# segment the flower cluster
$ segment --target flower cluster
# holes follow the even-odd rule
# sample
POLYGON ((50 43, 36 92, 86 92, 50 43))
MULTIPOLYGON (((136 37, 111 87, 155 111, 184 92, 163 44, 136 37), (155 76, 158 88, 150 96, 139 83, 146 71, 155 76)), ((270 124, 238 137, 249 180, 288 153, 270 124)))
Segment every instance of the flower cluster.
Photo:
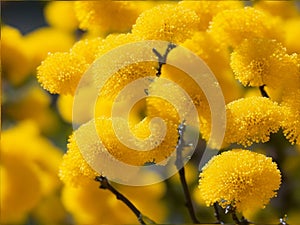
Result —
MULTIPOLYGON (((196 167, 190 164, 182 168, 178 168, 184 191, 188 190, 184 181, 184 169, 195 176, 189 178, 188 184, 195 189, 196 212, 186 192, 187 206, 193 222, 199 223, 195 215, 207 215, 204 205, 215 207, 218 222, 228 222, 225 214, 231 213, 238 224, 236 212, 267 223, 274 222, 265 219, 283 216, 283 205, 292 204, 286 210, 291 213, 291 221, 298 219, 293 213, 299 193, 295 191, 290 195, 278 192, 278 206, 268 205, 271 198, 276 197, 281 184, 295 186, 300 184, 292 178, 299 169, 300 129, 300 54, 299 40, 300 11, 295 1, 257 1, 244 3, 240 1, 174 1, 170 2, 152 1, 148 2, 103 0, 99 1, 77 1, 49 2, 44 4, 44 15, 48 26, 26 33, 4 22, 2 27, 1 52, 3 81, 3 131, 1 141, 1 224, 26 223, 28 217, 50 223, 65 223, 70 213, 75 224, 120 223, 134 223, 135 219, 115 197, 125 199, 113 188, 113 194, 100 190, 95 180, 99 181, 101 189, 110 189, 100 181, 102 177, 116 181, 121 177, 130 179, 136 167, 143 168, 149 165, 157 165, 159 169, 170 162, 177 166, 190 157, 185 155, 187 149, 194 147, 199 154, 201 147, 209 143, 213 128, 213 114, 207 94, 187 72, 167 63, 168 59, 177 57, 179 46, 189 50, 201 59, 215 75, 215 85, 221 88, 225 102, 226 125, 222 142, 222 153, 212 158, 200 171, 199 180, 195 174, 196 167), (167 46, 142 54, 150 54, 158 60, 133 63, 120 68, 107 78, 105 69, 115 68, 117 60, 108 63, 93 76, 96 87, 101 87, 92 110, 90 101, 82 102, 79 109, 74 112, 73 104, 80 93, 88 97, 91 91, 83 78, 97 62, 103 60, 113 50, 127 44, 153 40, 164 41, 167 46), (125 117, 113 117, 114 112, 123 113, 139 90, 133 90, 126 96, 119 96, 131 83, 147 78, 148 86, 142 91, 145 96, 136 102, 125 117), (184 124, 190 117, 189 104, 193 105, 198 117, 195 124, 184 124), (201 139, 196 147, 186 141, 196 133, 201 139), (60 209, 51 220, 48 212, 53 205, 60 209), (166 132, 155 122, 157 118, 163 119, 166 132), (253 213, 265 207, 270 207, 270 211, 261 212, 268 216, 253 213), (80 126, 72 131, 72 123, 80 126), (125 165, 132 165, 132 170, 125 169, 125 165), (168 160, 176 154, 176 161, 168 160), (218 216, 222 209, 224 218, 218 216), (64 147, 59 149, 51 143, 64 147), (81 84, 87 85, 78 91, 81 84), (182 89, 188 97, 181 95, 182 89), (241 149, 241 145, 252 150, 241 149)), ((182 223, 186 220, 179 205, 177 183, 172 181, 143 187, 128 187, 111 183, 129 198, 134 200, 135 205, 124 202, 134 212, 141 223, 148 222, 146 215, 158 222, 182 223), (164 196, 166 187, 170 188, 170 197, 164 196)), ((158 176, 152 170, 147 177, 158 176)))

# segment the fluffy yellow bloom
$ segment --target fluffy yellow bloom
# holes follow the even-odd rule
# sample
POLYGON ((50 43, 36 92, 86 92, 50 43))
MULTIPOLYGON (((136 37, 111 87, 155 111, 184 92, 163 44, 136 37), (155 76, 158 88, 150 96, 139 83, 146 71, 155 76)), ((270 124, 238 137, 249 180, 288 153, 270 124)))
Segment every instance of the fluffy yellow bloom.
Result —
POLYGON ((22 35, 17 29, 9 26, 2 26, 1 29, 1 67, 2 73, 13 85, 18 85, 24 81, 29 75, 32 64, 32 60, 31 55, 26 46, 26 44, 22 35))
POLYGON ((89 180, 93 180, 95 177, 99 175, 96 171, 94 171, 83 157, 78 146, 74 135, 71 135, 69 139, 67 154, 64 154, 62 162, 60 166, 59 175, 60 179, 65 183, 72 186, 76 187, 80 185, 82 185, 83 186, 87 184, 89 180))
POLYGON ((287 94, 284 96, 281 104, 283 108, 284 117, 282 122, 283 132, 286 137, 292 144, 296 144, 299 145, 300 143, 300 88, 296 91, 292 91, 287 94))
POLYGON ((297 56, 296 54, 290 55, 287 54, 286 49, 283 45, 275 40, 265 39, 253 39, 245 39, 241 45, 237 46, 231 56, 231 66, 237 79, 245 86, 259 86, 266 85, 267 87, 275 89, 283 85, 291 87, 290 85, 296 85, 294 81, 291 77, 297 74, 299 69, 297 56), (282 78, 284 75, 286 81, 282 82, 282 78))
POLYGON ((44 88, 53 94, 74 94, 78 84, 84 72, 88 68, 89 64, 85 62, 84 58, 80 58, 76 55, 65 52, 56 52, 58 53, 51 54, 45 59, 37 69, 37 76, 38 80, 44 88))
POLYGON ((276 163, 272 162, 272 158, 248 150, 234 149, 213 157, 205 166, 200 174, 199 187, 199 194, 206 203, 207 207, 216 202, 224 208, 230 205, 234 207, 237 211, 245 213, 248 211, 256 210, 260 208, 264 208, 272 197, 276 196, 276 191, 280 188, 281 178, 280 172, 277 168, 276 163))
POLYGON ((132 34, 137 36, 145 40, 160 40, 167 41, 175 43, 180 43, 192 36, 193 33, 197 30, 200 25, 200 20, 194 11, 182 6, 178 5, 166 4, 162 4, 164 5, 159 5, 144 12, 139 16, 136 22, 132 29, 132 34))
POLYGON ((140 8, 135 6, 136 3, 129 2, 123 1, 115 1, 106 0, 102 1, 75 1, 75 10, 76 16, 79 21, 79 27, 84 30, 91 30, 97 32, 101 34, 106 34, 112 32, 124 32, 129 31, 131 27, 134 23, 140 12, 140 8))
POLYGON ((39 81, 43 87, 51 93, 68 94, 74 95, 75 91, 82 76, 92 63, 97 58, 104 54, 108 51, 122 44, 128 43, 132 41, 132 35, 113 35, 104 40, 100 38, 85 39, 80 41, 76 42, 69 52, 58 52, 53 54, 49 54, 48 56, 41 64, 37 69, 37 76, 39 81))
POLYGON ((197 28, 202 31, 206 30, 209 26, 209 24, 213 17, 223 10, 236 9, 241 8, 243 7, 243 3, 238 1, 194 1, 186 0, 188 1, 183 1, 179 2, 179 5, 183 6, 190 9, 194 10, 199 17, 200 19, 200 26, 197 28))
MULTIPOLYGON (((63 189, 62 198, 63 203, 66 208, 71 214, 77 224, 109 224, 132 224, 136 223, 136 217, 121 201, 117 200, 113 194, 106 190, 99 189, 99 183, 92 180, 84 187, 79 187, 75 188, 69 185, 65 185, 63 189)), ((159 183, 157 184, 143 187, 121 186, 116 187, 119 191, 127 197, 147 216, 157 222, 159 221, 163 221, 166 215, 166 207, 160 200, 163 196, 165 192, 165 187, 164 183, 159 183), (145 193, 149 193, 146 196, 145 193)))
POLYGON ((214 17, 210 26, 209 31, 216 39, 221 44, 229 45, 234 47, 241 43, 244 39, 257 38, 263 38, 276 39, 280 41, 282 40, 282 30, 280 29, 281 25, 275 18, 270 16, 262 11, 255 9, 251 7, 246 7, 242 9, 226 10, 221 12, 214 17))
POLYGON ((73 54, 77 55, 81 57, 84 57, 84 60, 89 64, 91 64, 98 56, 99 47, 102 45, 103 45, 103 39, 98 37, 99 38, 85 39, 81 40, 75 43, 70 51, 73 54))
POLYGON ((154 125, 151 126, 151 132, 150 129, 150 118, 145 117, 139 124, 132 128, 132 135, 139 139, 139 141, 134 140, 125 132, 128 127, 127 121, 121 119, 119 120, 115 119, 114 123, 116 123, 116 131, 112 126, 112 120, 110 119, 98 118, 97 125, 99 136, 107 150, 114 158, 130 165, 142 166, 146 163, 153 162, 159 164, 173 153, 178 139, 177 124, 170 121, 165 121, 167 128, 165 137, 161 136, 161 130, 160 126, 154 125), (131 148, 126 146, 122 142, 126 140, 130 146, 136 146, 137 150, 131 148), (118 132, 120 136, 118 138, 114 132, 118 132), (150 150, 144 151, 146 149, 150 150))
POLYGON ((74 4, 74 2, 70 1, 52 1, 47 4, 44 10, 44 14, 46 19, 50 26, 62 29, 63 30, 71 31, 76 29, 78 25, 78 21, 75 15, 74 4))
POLYGON ((26 218, 28 212, 32 210, 41 199, 44 196, 48 195, 54 191, 59 187, 59 180, 57 176, 58 166, 61 159, 62 153, 47 140, 40 136, 37 125, 31 121, 25 121, 16 126, 1 133, 1 185, 0 189, 1 193, 1 222, 21 222, 18 220, 26 218))
POLYGON ((240 144, 244 146, 249 146, 255 143, 263 142, 267 142, 271 133, 275 133, 280 129, 281 122, 283 115, 281 107, 275 102, 267 98, 263 97, 258 97, 255 96, 247 98, 242 98, 227 104, 226 108, 227 118, 226 131, 225 133, 224 142, 228 144, 235 143, 240 144))

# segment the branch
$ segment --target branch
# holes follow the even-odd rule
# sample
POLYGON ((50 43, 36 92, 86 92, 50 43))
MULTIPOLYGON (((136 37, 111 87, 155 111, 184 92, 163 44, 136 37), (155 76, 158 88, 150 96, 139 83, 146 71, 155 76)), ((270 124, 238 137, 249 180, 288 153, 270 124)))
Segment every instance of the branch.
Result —
POLYGON ((225 224, 221 221, 220 214, 218 209, 218 205, 219 204, 215 203, 213 205, 215 211, 214 214, 215 218, 216 216, 217 223, 221 224, 225 224))
POLYGON ((266 86, 264 85, 260 86, 259 87, 260 92, 263 97, 269 98, 269 96, 265 90, 264 87, 266 86))
POLYGON ((177 154, 176 163, 177 169, 179 169, 179 173, 180 179, 183 189, 185 197, 186 203, 187 204, 185 204, 188 210, 193 223, 199 223, 199 222, 195 214, 194 208, 192 202, 190 194, 186 180, 185 175, 185 170, 183 165, 182 164, 183 160, 182 159, 182 151, 185 146, 185 144, 183 138, 183 134, 185 130, 185 128, 184 121, 179 125, 178 129, 178 133, 179 135, 178 139, 178 143, 176 147, 177 154))
POLYGON ((94 179, 99 182, 100 182, 100 184, 99 188, 104 189, 106 189, 113 193, 116 197, 117 199, 121 201, 128 206, 133 213, 134 213, 138 220, 140 224, 144 225, 145 224, 146 224, 143 219, 143 215, 141 213, 131 201, 118 191, 112 186, 111 185, 106 177, 102 176, 98 176, 94 179))
POLYGON ((161 55, 155 48, 152 49, 153 53, 157 56, 159 65, 157 69, 156 77, 160 77, 161 73, 162 65, 166 64, 167 58, 168 55, 171 50, 176 47, 176 45, 172 43, 169 43, 167 48, 164 54, 165 55, 161 55))

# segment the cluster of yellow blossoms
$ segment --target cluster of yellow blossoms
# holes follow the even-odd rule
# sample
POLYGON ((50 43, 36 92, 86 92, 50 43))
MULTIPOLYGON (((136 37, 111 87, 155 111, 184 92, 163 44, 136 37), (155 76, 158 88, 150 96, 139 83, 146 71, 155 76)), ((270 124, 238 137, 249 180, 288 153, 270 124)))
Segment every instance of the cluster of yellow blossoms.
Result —
MULTIPOLYGON (((106 165, 102 165, 102 173, 95 171, 83 156, 76 137, 86 137, 86 147, 98 153, 90 156, 91 160, 97 161, 96 155, 101 151, 108 161, 118 160, 130 165, 142 166, 148 163, 160 163, 171 155, 175 150, 179 140, 178 127, 182 122, 176 108, 166 100, 156 97, 147 97, 136 104, 130 113, 128 121, 114 120, 120 132, 128 128, 137 139, 150 141, 138 147, 147 149, 153 145, 151 151, 139 151, 133 150, 121 143, 119 139, 129 139, 125 134, 121 138, 116 136, 111 115, 114 102, 120 91, 132 82, 140 78, 152 77, 148 90, 152 93, 173 92, 160 83, 161 78, 169 79, 183 88, 190 97, 198 113, 201 137, 206 141, 210 140, 212 121, 210 107, 205 94, 192 78, 179 69, 167 64, 162 66, 159 78, 157 74, 159 65, 155 62, 139 62, 125 67, 110 76, 99 93, 94 112, 89 112, 82 109, 80 121, 72 121, 72 107, 78 85, 85 73, 95 61, 117 47, 134 42, 149 40, 157 40, 166 41, 189 49, 205 62, 215 75, 223 92, 226 108, 226 128, 222 147, 226 151, 210 160, 202 170, 200 174, 198 194, 208 207, 216 203, 225 209, 229 206, 244 214, 265 207, 276 193, 281 183, 281 174, 275 162, 264 154, 255 153, 255 145, 252 150, 235 149, 237 144, 247 148, 254 144, 269 142, 271 134, 282 131, 289 143, 300 149, 300 49, 298 42, 299 34, 300 14, 294 1, 258 1, 247 7, 241 1, 201 1, 151 2, 115 1, 104 0, 100 1, 50 2, 45 9, 45 16, 51 28, 43 28, 24 36, 17 30, 8 26, 2 27, 1 49, 5 55, 2 59, 2 68, 5 79, 16 86, 22 84, 36 68, 36 77, 41 86, 52 94, 58 94, 57 107, 61 116, 66 122, 83 124, 68 138, 67 152, 63 155, 58 174, 65 185, 62 191, 62 200, 67 211, 71 213, 78 224, 117 223, 132 223, 134 219, 126 215, 123 205, 119 206, 114 196, 99 191, 94 180, 96 176, 110 174, 117 176, 113 171, 107 171, 106 165), (157 127, 150 127, 150 121, 157 117, 163 118, 166 123, 167 131, 165 137, 160 137, 160 132, 157 127), (89 143, 89 127, 95 125, 102 144, 106 149, 96 143, 89 143), (73 34, 76 29, 84 31, 76 41, 73 34), (113 219, 107 217, 108 211, 116 207, 113 219), (157 147, 155 141, 158 136, 162 141, 157 147), (110 205, 106 209, 103 204, 110 205)), ((55 190, 57 180, 50 178, 51 184, 45 184, 35 176, 36 168, 28 167, 14 150, 4 150, 10 145, 4 142, 1 148, 1 176, 8 180, 1 190, 4 208, 8 213, 0 213, 11 218, 12 208, 17 207, 6 192, 11 188, 16 188, 16 192, 20 192, 16 184, 29 182, 36 190, 28 188, 28 204, 19 209, 21 217, 32 209, 47 188, 49 192, 55 190), (11 156, 19 166, 10 168, 11 156), (31 177, 25 181, 21 177, 31 177)), ((164 204, 157 204, 165 192, 165 187, 162 183, 151 186, 130 189, 123 186, 118 187, 129 196, 142 195, 143 199, 136 202, 139 207, 145 206, 145 214, 159 221, 166 219, 166 209, 164 204), (150 195, 143 195, 144 191, 150 195)), ((17 105, 9 104, 6 113, 17 119, 32 118, 42 124, 47 122, 43 116, 38 117, 29 113, 25 116, 15 112, 41 101, 41 112, 50 105, 49 100, 38 99, 32 100, 31 96, 38 96, 32 92, 17 105)), ((50 170, 54 170, 49 162, 41 162, 35 145, 33 153, 26 151, 25 157, 36 166, 45 166, 45 174, 50 170)), ((39 147, 47 145, 46 149, 50 148, 48 143, 42 142, 39 147)), ((41 142, 37 137, 34 141, 37 146, 41 142)), ((9 139, 9 129, 7 136, 3 135, 3 140, 9 139)), ((55 155, 52 160, 56 160, 60 156, 55 155)), ((35 93, 42 90, 34 88, 35 93)))

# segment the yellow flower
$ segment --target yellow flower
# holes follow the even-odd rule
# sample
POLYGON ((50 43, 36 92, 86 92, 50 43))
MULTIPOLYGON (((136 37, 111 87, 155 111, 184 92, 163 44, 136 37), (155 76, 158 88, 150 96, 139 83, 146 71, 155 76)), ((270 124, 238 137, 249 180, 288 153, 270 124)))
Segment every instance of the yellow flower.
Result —
POLYGON ((275 102, 267 98, 254 96, 252 97, 239 99, 230 103, 226 106, 227 120, 224 142, 228 144, 236 143, 245 146, 249 146, 255 143, 263 142, 267 142, 271 133, 275 133, 280 129, 281 122, 283 115, 281 107, 275 102))
POLYGON ((204 31, 209 27, 209 23, 211 22, 212 18, 220 12, 224 10, 235 9, 241 8, 243 7, 243 3, 238 1, 192 1, 186 0, 188 1, 183 1, 179 2, 179 5, 194 10, 199 17, 200 19, 200 24, 198 28, 199 30, 204 31))
POLYGON ((299 145, 300 143, 300 88, 296 91, 291 91, 284 95, 281 105, 283 109, 283 113, 284 117, 283 116, 282 124, 283 132, 286 137, 292 144, 296 144, 299 145))
POLYGON ((216 202, 224 208, 230 205, 234 207, 237 211, 245 213, 248 211, 256 210, 260 208, 264 208, 272 197, 276 196, 276 191, 280 188, 281 178, 280 172, 277 168, 276 163, 272 162, 272 158, 247 150, 237 149, 233 149, 212 158, 203 169, 200 175, 199 186, 199 194, 206 203, 207 207, 216 202))
MULTIPOLYGON (((60 179, 65 183, 69 185, 76 187, 80 185, 82 185, 83 186, 87 184, 89 179, 93 180, 97 175, 100 175, 95 171, 94 171, 83 157, 77 144, 75 138, 74 134, 69 138, 68 149, 66 154, 64 154, 62 162, 60 166, 59 175, 60 179)), ((80 128, 79 130, 76 132, 80 132, 80 128)))
MULTIPOLYGON (((69 185, 64 186, 62 194, 62 200, 64 205, 74 218, 76 224, 112 224, 132 224, 136 223, 136 217, 121 201, 117 200, 113 194, 106 190, 99 189, 99 183, 92 180, 84 187, 79 187, 75 188, 69 185)), ((163 196, 165 192, 165 187, 164 183, 159 183, 154 185, 139 187, 126 186, 113 184, 116 188, 136 205, 141 211, 145 215, 157 222, 159 221, 163 221, 166 215, 167 210, 164 204, 160 200, 163 196), (145 193, 149 193, 146 196, 145 193)), ((148 175, 152 177, 152 174, 148 175)))
POLYGON ((194 11, 179 5, 168 4, 162 4, 164 5, 159 5, 144 12, 140 15, 133 26, 132 30, 132 34, 137 36, 145 40, 160 40, 167 41, 175 43, 180 43, 191 37, 193 33, 197 30, 200 25, 200 20, 194 11))
POLYGON ((86 39, 79 41, 71 48, 69 52, 57 52, 53 54, 49 54, 48 56, 41 64, 37 69, 37 74, 38 80, 45 89, 51 93, 68 94, 74 95, 79 82, 82 76, 92 63, 96 59, 110 50, 122 44, 128 43, 132 41, 132 35, 116 35, 110 36, 104 40, 100 38, 86 39))
POLYGON ((101 117, 96 119, 96 127, 98 134, 92 134, 93 127, 95 126, 93 120, 81 126, 71 137, 69 141, 67 153, 64 155, 60 170, 59 176, 64 183, 76 186, 82 186, 86 185, 88 181, 95 178, 99 173, 103 174, 109 178, 115 178, 127 176, 125 174, 120 174, 119 168, 117 160, 130 165, 141 166, 148 162, 162 163, 161 161, 167 158, 175 149, 178 140, 177 125, 167 120, 167 127, 166 136, 162 138, 160 127, 156 125, 151 125, 151 131, 149 125, 150 119, 146 118, 134 126, 128 128, 128 123, 123 119, 113 119, 116 126, 116 130, 113 129, 112 119, 101 117), (126 131, 129 128, 132 135, 139 140, 132 139, 126 131), (127 147, 122 143, 126 141, 133 148, 127 147), (96 164, 98 172, 94 170, 96 164), (87 155, 84 159, 83 154, 87 155), (135 146, 138 150, 134 150, 135 146), (151 150, 143 151, 147 149, 151 150), (150 140, 145 140, 147 138, 150 140))
POLYGON ((44 10, 44 14, 46 19, 50 26, 64 30, 68 31, 72 31, 76 29, 78 25, 78 23, 77 19, 75 15, 74 4, 74 2, 70 1, 52 1, 54 2, 49 2, 46 6, 44 10))
POLYGON ((263 38, 276 39, 280 41, 282 40, 282 31, 280 28, 281 26, 276 18, 272 17, 265 13, 251 7, 246 7, 242 9, 226 10, 221 12, 214 17, 210 26, 209 31, 216 39, 219 43, 235 47, 239 44, 245 39, 258 38, 263 38))
POLYGON ((25 43, 24 38, 20 32, 15 28, 8 26, 2 26, 1 29, 1 65, 2 73, 13 85, 18 85, 24 81, 29 75, 32 64, 32 60, 30 52, 28 51, 25 43))
POLYGON ((76 55, 65 52, 66 53, 60 52, 56 52, 58 53, 51 54, 45 59, 37 69, 37 77, 43 88, 44 88, 53 94, 69 94, 74 95, 78 84, 83 74, 89 65, 85 62, 84 58, 80 58, 76 55))
POLYGON ((265 39, 245 39, 241 45, 237 46, 231 56, 231 66, 234 72, 235 76, 243 85, 248 86, 259 86, 266 85, 267 87, 275 89, 281 86, 287 87, 286 82, 290 85, 295 85, 294 81, 291 82, 291 77, 297 75, 299 67, 298 69, 297 54, 289 55, 286 52, 286 48, 280 43, 275 40, 265 39), (285 82, 282 81, 283 74, 285 77, 285 82))
POLYGON ((141 8, 135 6, 136 3, 129 2, 123 1, 115 1, 106 0, 102 1, 75 1, 75 10, 76 16, 79 21, 79 27, 84 30, 91 30, 100 34, 104 35, 108 33, 115 32, 124 32, 129 31, 132 25, 135 21, 141 11, 141 8))
POLYGON ((12 128, 1 133, 1 185, 0 189, 1 193, 1 222, 20 222, 19 220, 25 219, 27 215, 37 204, 43 196, 46 196, 56 191, 60 184, 57 176, 59 163, 61 159, 62 153, 46 139, 39 135, 38 125, 31 121, 25 121, 12 128))
POLYGON ((126 129, 129 129, 127 121, 120 119, 114 119, 114 123, 116 123, 116 131, 112 126, 112 119, 98 118, 97 125, 99 136, 107 150, 114 158, 130 165, 142 166, 146 163, 153 162, 161 164, 163 160, 167 159, 173 152, 177 143, 178 136, 177 131, 177 125, 171 121, 165 121, 167 128, 165 137, 161 136, 161 130, 160 126, 156 125, 152 125, 150 131, 150 118, 145 117, 142 121, 132 128, 132 135, 139 139, 139 141, 134 140, 127 134, 126 129), (125 140, 127 140, 130 146, 136 146, 137 150, 125 146, 121 143, 125 140), (119 132, 119 137, 116 136, 115 132, 119 132), (146 149, 150 149, 146 151, 142 151, 146 149), (156 142, 163 141, 160 143, 156 142), (155 145, 160 144, 157 146, 155 145))

